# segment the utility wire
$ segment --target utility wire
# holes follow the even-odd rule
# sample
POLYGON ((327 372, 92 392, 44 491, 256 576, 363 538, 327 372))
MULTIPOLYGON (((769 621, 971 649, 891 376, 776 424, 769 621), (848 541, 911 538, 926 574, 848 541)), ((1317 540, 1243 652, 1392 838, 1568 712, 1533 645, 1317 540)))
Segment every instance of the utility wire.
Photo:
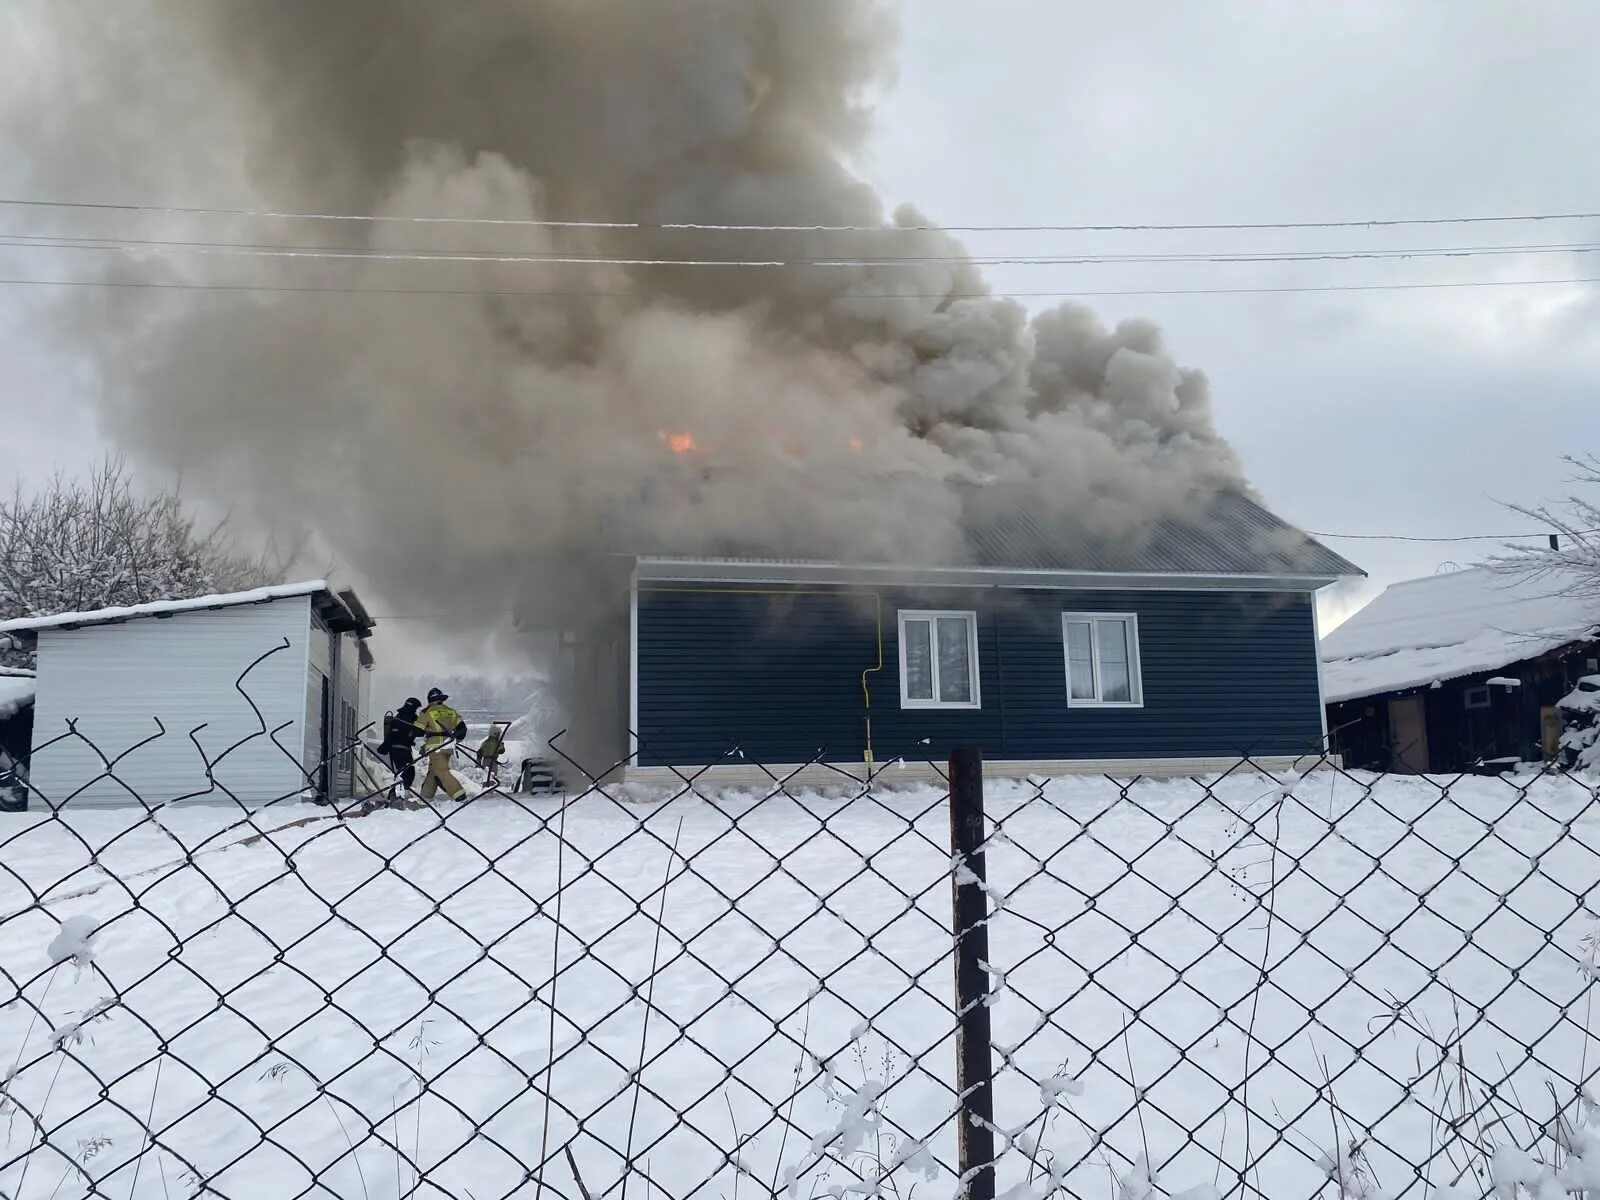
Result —
MULTIPOLYGON (((1520 533, 1443 536, 1427 536, 1394 534, 1336 533, 1305 531, 1309 537, 1334 539, 1428 543, 1452 543, 1482 541, 1508 541, 1538 538, 1544 539, 1560 531, 1552 530, 1544 533, 1528 532, 1520 533)), ((1594 533, 1600 530, 1585 530, 1578 533, 1594 533)))
MULTIPOLYGON (((1313 250, 1285 249, 1254 251, 1223 250, 1012 255, 1006 258, 1073 263, 1089 262, 1248 261, 1276 261, 1282 256, 1297 258, 1390 257, 1584 251, 1600 249, 1600 241, 1326 249, 1313 250)), ((22 247, 111 249, 130 247, 267 250, 361 254, 381 252, 418 255, 501 254, 524 256, 565 254, 560 251, 482 250, 424 247, 386 248, 365 245, 287 244, 280 242, 197 240, 128 237, 117 235, 67 235, 0 231, 0 243, 22 247)), ((975 256, 963 252, 937 255, 882 255, 860 256, 820 255, 784 256, 782 262, 922 263, 973 262, 975 256)), ((595 261, 607 261, 605 253, 589 256, 595 261)), ((713 261, 737 264, 745 260, 721 259, 713 261)), ((977 261, 996 256, 977 256, 977 261)))
POLYGON ((1407 218, 1377 218, 1332 221, 1079 224, 917 224, 913 225, 799 224, 769 224, 571 220, 413 215, 329 213, 284 210, 58 200, 0 196, 0 205, 34 208, 283 220, 611 229, 616 230, 677 230, 719 232, 846 232, 857 233, 966 232, 1126 232, 1379 228, 1600 219, 1600 212, 1573 212, 1407 218))
MULTIPOLYGON (((1340 285, 1305 285, 1155 289, 939 291, 933 292, 905 292, 849 291, 839 294, 844 299, 1040 299, 1338 293, 1600 284, 1600 276, 1560 278, 1340 285)), ((301 294, 320 293, 352 295, 580 298, 637 298, 641 294, 632 289, 567 289, 413 288, 194 283, 172 281, 53 279, 0 277, 0 286, 279 293, 301 294)))
POLYGON ((559 252, 512 253, 434 250, 386 250, 365 248, 113 238, 68 238, 0 233, 0 246, 21 249, 88 250, 135 254, 184 254, 348 261, 753 268, 815 267, 820 268, 867 268, 879 266, 940 264, 986 266, 1023 266, 1168 263, 1204 263, 1219 264, 1386 260, 1600 252, 1600 243, 1578 243, 1404 248, 1372 250, 1225 252, 985 256, 951 255, 905 256, 799 256, 741 259, 637 257, 559 252))

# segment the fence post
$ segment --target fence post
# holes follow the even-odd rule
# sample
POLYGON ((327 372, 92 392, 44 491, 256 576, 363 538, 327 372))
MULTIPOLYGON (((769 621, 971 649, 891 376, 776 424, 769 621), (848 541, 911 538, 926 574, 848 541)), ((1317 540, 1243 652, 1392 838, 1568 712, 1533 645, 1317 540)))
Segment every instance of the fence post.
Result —
POLYGON ((991 1012, 986 1002, 989 990, 988 901, 984 850, 985 829, 982 756, 978 748, 957 748, 950 755, 949 770, 952 864, 953 929, 955 934, 955 987, 957 1018, 957 1088, 961 1101, 958 1129, 959 1165, 967 1200, 994 1200, 996 1189, 994 1162, 991 1012))

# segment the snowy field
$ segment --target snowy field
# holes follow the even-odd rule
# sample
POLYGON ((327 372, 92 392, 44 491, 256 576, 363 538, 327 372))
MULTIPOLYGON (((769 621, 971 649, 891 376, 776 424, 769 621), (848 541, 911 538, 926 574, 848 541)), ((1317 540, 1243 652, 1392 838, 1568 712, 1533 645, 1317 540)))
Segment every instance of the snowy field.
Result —
MULTIPOLYGON (((0 817, 0 1071, 7 1074, 0 1193, 12 1200, 78 1197, 533 1197, 539 1162, 548 1195, 593 1196, 956 1195, 949 821, 942 793, 913 787, 855 799, 847 794, 506 801, 338 820, 301 805, 242 815, 220 807, 0 817)), ((1425 1195, 1499 1152, 1498 1179, 1528 1177, 1557 1146, 1537 1124, 1572 1096, 1600 1061, 1590 1036, 1592 893, 1600 877, 1600 817, 1588 788, 1561 778, 1373 781, 1323 772, 1282 788, 1255 774, 1214 783, 1059 781, 1045 787, 989 782, 992 976, 1000 1192, 1021 1197, 1239 1193, 1281 1200, 1338 1192, 1329 1163, 1350 1196, 1425 1195)), ((1564 1180, 1582 1179, 1586 1131, 1565 1136, 1564 1180)), ((1459 1192, 1482 1196, 1492 1181, 1468 1173, 1459 1192)))

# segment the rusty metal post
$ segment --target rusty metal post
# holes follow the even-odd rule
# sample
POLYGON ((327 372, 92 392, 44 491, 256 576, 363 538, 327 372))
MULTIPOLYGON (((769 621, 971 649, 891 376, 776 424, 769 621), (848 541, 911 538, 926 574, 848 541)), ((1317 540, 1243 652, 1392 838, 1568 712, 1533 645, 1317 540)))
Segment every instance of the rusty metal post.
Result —
POLYGON ((987 1002, 989 993, 988 900, 984 851, 985 829, 982 756, 978 748, 958 748, 950 755, 949 770, 952 862, 953 926, 955 937, 955 987, 957 1018, 957 1087, 961 1102, 958 1134, 959 1164, 967 1200, 995 1200, 993 1085, 991 1015, 987 1002))

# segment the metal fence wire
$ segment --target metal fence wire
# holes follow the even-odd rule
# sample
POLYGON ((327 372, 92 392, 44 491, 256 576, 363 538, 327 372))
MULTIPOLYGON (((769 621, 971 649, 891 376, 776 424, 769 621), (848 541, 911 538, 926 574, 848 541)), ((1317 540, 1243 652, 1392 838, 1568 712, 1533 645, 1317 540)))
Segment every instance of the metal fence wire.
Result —
MULTIPOLYGON (((27 812, 0 814, 0 1194, 11 1200, 66 1197, 723 1197, 1262 1197, 1564 1194, 1600 1189, 1591 1035, 1597 936, 1589 899, 1600 877, 1595 780, 1531 768, 1502 776, 1379 777, 1311 758, 1287 776, 1242 760, 1228 774, 1200 779, 1008 779, 964 751, 928 785, 895 766, 863 779, 817 765, 735 789, 692 770, 650 789, 567 760, 560 795, 483 790, 468 802, 390 807, 375 761, 355 774, 371 786, 329 808, 293 796, 253 805, 214 790, 182 801, 134 792, 112 807, 33 793, 27 812)), ((98 748, 106 779, 126 780, 143 747, 98 748)))

